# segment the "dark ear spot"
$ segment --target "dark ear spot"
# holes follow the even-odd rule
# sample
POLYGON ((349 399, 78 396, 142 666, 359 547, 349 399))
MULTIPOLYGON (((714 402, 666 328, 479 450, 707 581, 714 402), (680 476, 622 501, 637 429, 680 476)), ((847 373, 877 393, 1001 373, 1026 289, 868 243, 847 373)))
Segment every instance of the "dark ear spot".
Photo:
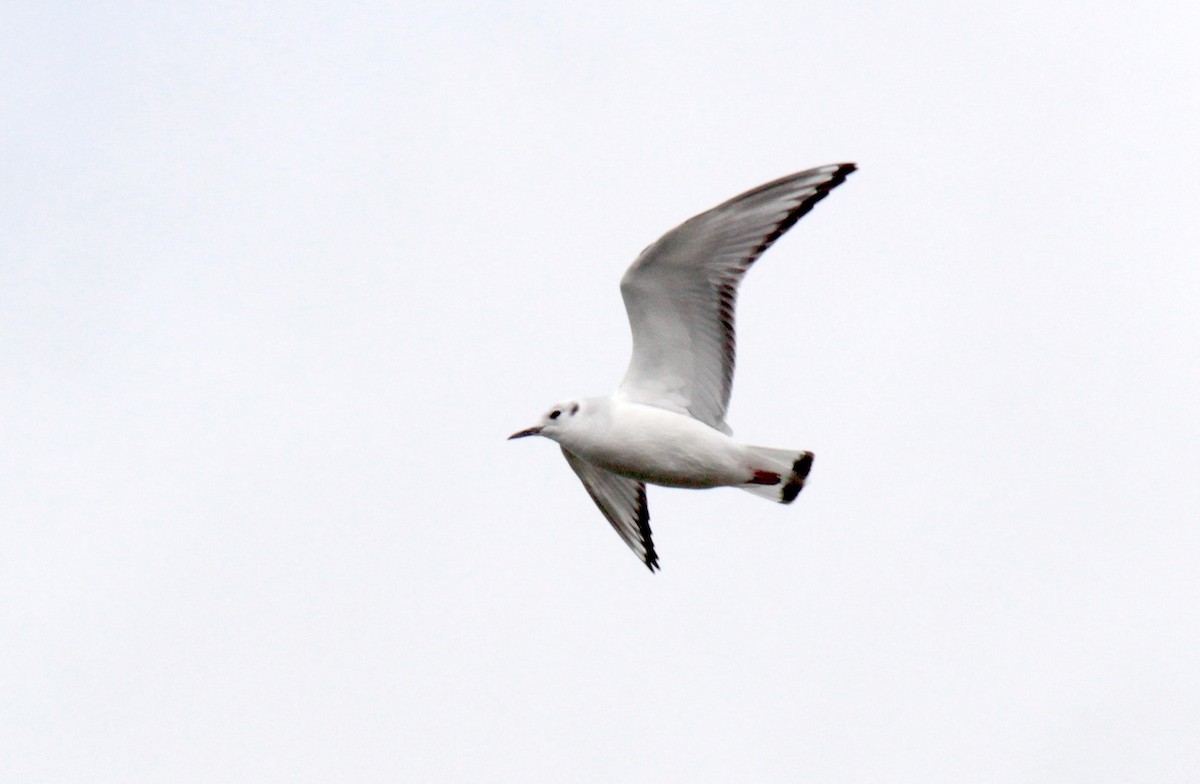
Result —
POLYGON ((570 415, 573 416, 577 414, 580 408, 579 403, 574 403, 571 408, 570 415))
POLYGON ((550 411, 549 417, 551 420, 555 420, 561 415, 561 411, 557 409, 550 411))

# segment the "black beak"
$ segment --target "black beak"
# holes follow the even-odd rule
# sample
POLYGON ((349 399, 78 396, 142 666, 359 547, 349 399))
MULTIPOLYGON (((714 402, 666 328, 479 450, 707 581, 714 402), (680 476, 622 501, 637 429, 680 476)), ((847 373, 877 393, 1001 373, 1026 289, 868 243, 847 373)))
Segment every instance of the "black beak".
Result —
POLYGON ((507 440, 511 440, 540 434, 542 430, 542 426, 536 426, 520 431, 509 436, 507 440))

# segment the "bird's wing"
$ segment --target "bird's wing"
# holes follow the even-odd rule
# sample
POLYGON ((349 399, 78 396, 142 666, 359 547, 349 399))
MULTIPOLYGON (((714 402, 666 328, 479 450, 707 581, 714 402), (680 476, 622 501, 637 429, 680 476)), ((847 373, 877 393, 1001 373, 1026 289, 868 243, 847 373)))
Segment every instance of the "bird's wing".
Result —
POLYGON ((592 499, 620 537, 637 555, 652 572, 659 568, 649 523, 649 515, 645 483, 621 476, 590 464, 564 448, 563 453, 568 463, 578 476, 592 499))
POLYGON ((622 278, 621 289, 632 331, 634 353, 617 394, 625 399, 684 413, 727 433, 724 418, 730 396, 735 362, 734 312, 738 285, 745 272, 762 253, 857 167, 850 163, 824 166, 784 177, 751 190, 680 224, 642 252, 622 278))

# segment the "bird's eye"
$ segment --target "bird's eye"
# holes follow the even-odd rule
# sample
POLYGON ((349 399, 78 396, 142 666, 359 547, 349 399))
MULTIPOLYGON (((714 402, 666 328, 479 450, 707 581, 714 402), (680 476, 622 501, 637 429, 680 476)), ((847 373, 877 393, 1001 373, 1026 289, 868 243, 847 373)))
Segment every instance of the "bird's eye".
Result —
POLYGON ((573 416, 578 413, 580 407, 578 403, 574 403, 570 411, 570 415, 573 416))
POLYGON ((561 415, 561 411, 557 409, 550 412, 549 417, 551 420, 555 420, 561 415))

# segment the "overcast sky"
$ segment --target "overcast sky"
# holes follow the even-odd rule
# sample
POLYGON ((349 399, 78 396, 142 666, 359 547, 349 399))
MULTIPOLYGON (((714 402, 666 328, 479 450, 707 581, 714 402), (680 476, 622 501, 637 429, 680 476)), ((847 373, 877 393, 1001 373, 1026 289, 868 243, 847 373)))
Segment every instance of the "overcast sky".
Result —
POLYGON ((5 3, 0 22, 0 779, 16 782, 745 782, 1194 782, 1200 765, 1200 91, 1195 4, 1061 3, 399 3, 370 4, 5 3), (797 170, 843 160, 861 169, 774 246, 748 276, 739 304, 739 363, 729 421, 741 440, 817 453, 809 486, 791 507, 732 491, 649 490, 661 573, 650 574, 608 527, 551 442, 504 440, 557 400, 613 390, 628 360, 629 336, 616 282, 635 254, 671 226, 751 186, 797 170))

